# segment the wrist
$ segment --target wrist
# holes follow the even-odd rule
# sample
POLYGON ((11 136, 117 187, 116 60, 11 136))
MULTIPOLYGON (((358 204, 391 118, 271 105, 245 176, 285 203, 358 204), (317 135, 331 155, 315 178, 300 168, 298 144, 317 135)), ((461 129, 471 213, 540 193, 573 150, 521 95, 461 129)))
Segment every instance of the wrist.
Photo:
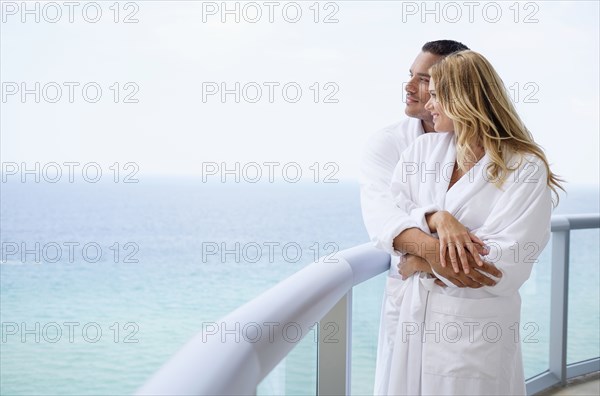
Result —
POLYGON ((429 213, 425 215, 425 219, 428 227, 431 233, 435 233, 437 228, 435 223, 435 219, 434 217, 437 212, 432 212, 434 213, 429 213))
POLYGON ((429 213, 425 215, 426 222, 429 228, 431 233, 436 233, 438 228, 439 221, 441 216, 443 216, 444 211, 437 211, 435 212, 429 213))

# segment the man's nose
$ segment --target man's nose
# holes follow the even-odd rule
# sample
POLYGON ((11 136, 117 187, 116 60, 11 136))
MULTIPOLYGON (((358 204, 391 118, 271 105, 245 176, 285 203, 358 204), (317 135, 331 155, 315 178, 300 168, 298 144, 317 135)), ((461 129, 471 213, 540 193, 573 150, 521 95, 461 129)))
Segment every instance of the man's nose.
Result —
POLYGON ((411 79, 406 83, 405 90, 408 93, 413 94, 417 92, 417 91, 414 84, 414 79, 411 79))

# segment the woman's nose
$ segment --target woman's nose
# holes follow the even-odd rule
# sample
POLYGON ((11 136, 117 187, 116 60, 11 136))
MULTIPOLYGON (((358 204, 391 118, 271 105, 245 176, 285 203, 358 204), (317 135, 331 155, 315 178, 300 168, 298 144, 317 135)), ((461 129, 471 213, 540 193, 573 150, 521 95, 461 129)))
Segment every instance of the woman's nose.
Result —
POLYGON ((432 103, 432 99, 430 98, 426 103, 424 107, 427 111, 431 111, 433 107, 431 101, 432 103))

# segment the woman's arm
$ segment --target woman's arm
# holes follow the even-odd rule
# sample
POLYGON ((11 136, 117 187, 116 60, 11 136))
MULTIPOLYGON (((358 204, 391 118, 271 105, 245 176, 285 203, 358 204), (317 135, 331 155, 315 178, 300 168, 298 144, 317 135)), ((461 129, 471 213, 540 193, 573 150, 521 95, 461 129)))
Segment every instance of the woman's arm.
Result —
POLYGON ((524 159, 521 167, 510 176, 502 188, 504 192, 485 222, 476 232, 479 237, 486 242, 490 252, 486 259, 494 263, 503 273, 503 277, 496 286, 488 288, 488 292, 498 295, 510 295, 515 293, 529 277, 534 264, 550 238, 552 205, 551 191, 547 184, 547 175, 544 163, 535 157, 528 160, 524 159))
MULTIPOLYGON (((493 286, 486 289, 489 293, 501 296, 511 295, 517 292, 524 282, 529 278, 533 265, 549 240, 552 205, 550 189, 547 185, 547 175, 545 166, 537 157, 523 160, 521 167, 510 175, 498 193, 502 194, 482 226, 474 232, 480 240, 484 241, 489 250, 485 259, 496 266, 502 273, 501 279, 493 286)), ((447 277, 436 269, 433 265, 432 270, 440 277, 447 277)))
MULTIPOLYGON (((502 277, 501 273, 495 266, 485 263, 477 270, 471 271, 467 274, 463 272, 454 272, 453 268, 441 266, 439 241, 433 237, 416 228, 410 228, 405 230, 394 239, 394 248, 402 253, 417 256, 427 261, 433 273, 446 279, 458 287, 465 287, 478 288, 484 286, 492 286, 496 284, 496 281, 483 274, 485 273, 497 277, 502 277)), ((469 264, 474 265, 474 261, 469 264)))
POLYGON ((425 217, 429 228, 432 233, 437 233, 440 241, 440 257, 442 266, 446 267, 446 255, 448 255, 455 272, 459 272, 459 260, 465 273, 469 274, 469 260, 467 256, 469 253, 479 267, 483 266, 483 262, 479 256, 488 254, 483 241, 473 234, 452 215, 446 211, 437 211, 426 215, 425 217))

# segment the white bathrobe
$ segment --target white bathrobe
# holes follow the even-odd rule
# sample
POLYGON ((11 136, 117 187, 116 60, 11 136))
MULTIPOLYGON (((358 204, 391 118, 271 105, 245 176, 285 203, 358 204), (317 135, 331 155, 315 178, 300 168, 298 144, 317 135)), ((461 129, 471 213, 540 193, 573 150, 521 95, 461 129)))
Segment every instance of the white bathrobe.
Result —
POLYGON ((551 194, 546 182, 547 174, 543 162, 534 156, 514 157, 508 162, 510 166, 522 159, 519 169, 511 173, 500 190, 487 178, 486 167, 490 162, 487 154, 448 191, 448 187, 456 156, 454 133, 432 133, 421 136, 402 154, 392 180, 391 191, 397 205, 405 214, 386 225, 378 237, 378 245, 394 255, 400 254, 392 249, 393 238, 408 228, 417 227, 429 234, 424 214, 440 210, 448 211, 489 246, 490 252, 484 259, 495 264, 503 274, 496 286, 477 289, 455 287, 452 283, 440 277, 449 287, 444 288, 434 284, 432 279, 424 274, 416 274, 405 281, 389 280, 386 291, 388 298, 384 311, 384 328, 395 337, 391 345, 393 350, 388 383, 376 384, 376 394, 405 395, 506 395, 525 394, 524 378, 519 335, 521 302, 518 290, 529 277, 533 264, 550 237, 551 194))
POLYGON ((398 209, 391 195, 390 186, 393 173, 403 151, 420 136, 424 133, 421 120, 414 118, 408 118, 400 122, 391 125, 373 134, 366 145, 361 164, 360 176, 361 194, 361 204, 363 219, 371 240, 381 239, 381 231, 396 223, 398 219, 406 215, 398 209))
MULTIPOLYGON (((414 118, 407 118, 402 121, 391 125, 373 134, 366 144, 362 159, 360 180, 361 190, 361 205, 364 223, 372 241, 376 241, 382 238, 381 232, 402 221, 407 215, 404 211, 397 207, 391 194, 390 185, 393 173, 400 158, 401 153, 420 136, 424 133, 421 120, 414 118)), ((386 293, 384 294, 378 341, 377 360, 375 379, 375 393, 380 394, 379 389, 387 389, 392 358, 395 324, 389 314, 390 310, 385 308, 392 302, 388 300, 388 293, 391 287, 386 287, 386 293), (387 312, 387 320, 383 320, 387 312)), ((399 256, 393 256, 387 281, 389 285, 397 285, 402 282, 398 273, 397 265, 399 261, 399 256)))

